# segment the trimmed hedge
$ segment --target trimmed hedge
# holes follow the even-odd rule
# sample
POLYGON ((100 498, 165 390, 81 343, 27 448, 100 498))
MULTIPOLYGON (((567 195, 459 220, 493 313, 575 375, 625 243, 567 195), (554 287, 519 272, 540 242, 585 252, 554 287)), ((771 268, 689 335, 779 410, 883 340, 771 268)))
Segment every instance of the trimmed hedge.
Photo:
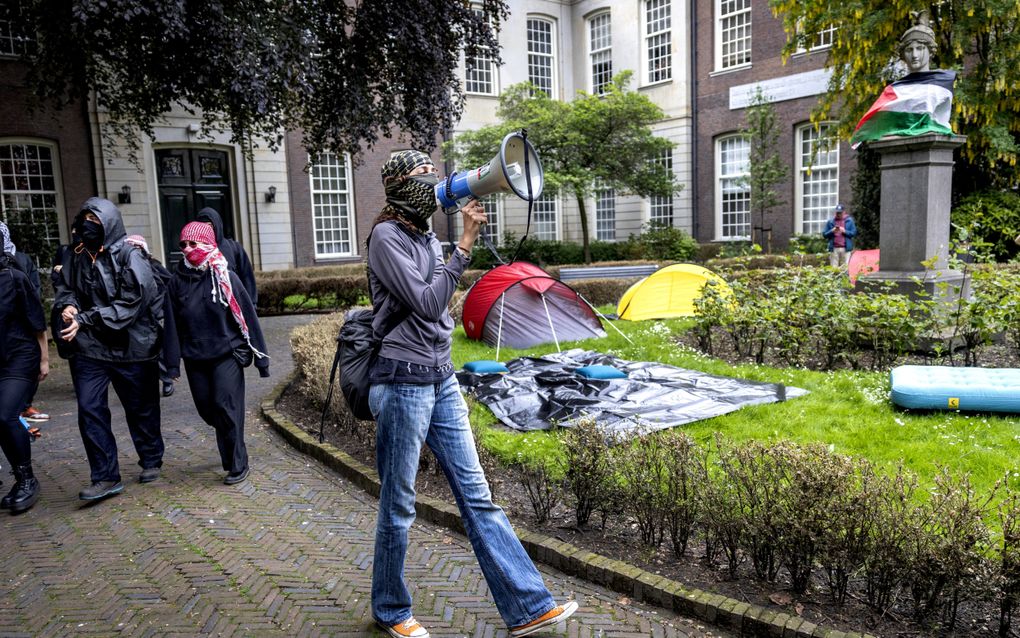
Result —
POLYGON ((364 274, 359 276, 344 276, 330 275, 318 277, 298 276, 263 279, 257 281, 259 295, 258 300, 258 311, 273 313, 313 308, 320 309, 337 309, 351 307, 368 299, 368 282, 364 274))

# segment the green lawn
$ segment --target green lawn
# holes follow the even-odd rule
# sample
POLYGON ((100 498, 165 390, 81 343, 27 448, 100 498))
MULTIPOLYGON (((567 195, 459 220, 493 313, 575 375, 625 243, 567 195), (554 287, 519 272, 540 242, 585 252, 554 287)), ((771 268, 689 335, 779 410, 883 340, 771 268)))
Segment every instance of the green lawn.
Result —
MULTIPOLYGON (((810 390, 809 395, 782 403, 748 407, 723 416, 683 426, 699 442, 709 443, 717 431, 733 441, 758 440, 790 440, 801 443, 824 443, 834 452, 868 459, 891 469, 900 463, 918 474, 927 485, 939 465, 970 474, 976 490, 989 489, 1005 472, 1020 472, 1020 417, 983 414, 974 415, 950 412, 918 414, 897 410, 889 401, 888 373, 848 371, 824 372, 750 365, 734 366, 675 345, 673 337, 688 328, 687 319, 638 322, 617 321, 612 323, 634 340, 633 346, 609 326, 607 338, 561 344, 562 348, 579 347, 608 353, 630 360, 650 360, 711 373, 790 385, 810 390)), ((561 453, 556 433, 517 433, 496 426, 496 420, 486 407, 472 404, 472 419, 479 431, 482 444, 506 462, 521 455, 542 460, 561 453)), ((495 349, 467 339, 461 326, 454 332, 453 359, 458 367, 467 361, 495 358, 495 349)), ((556 351, 554 344, 523 351, 501 349, 500 359, 505 362, 522 355, 539 355, 556 351)))

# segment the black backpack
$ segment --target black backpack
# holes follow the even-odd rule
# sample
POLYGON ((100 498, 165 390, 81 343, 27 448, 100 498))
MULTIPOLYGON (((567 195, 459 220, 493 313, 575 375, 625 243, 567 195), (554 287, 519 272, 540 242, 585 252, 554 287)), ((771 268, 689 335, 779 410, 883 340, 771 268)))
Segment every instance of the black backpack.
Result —
MULTIPOLYGON (((330 394, 338 368, 340 372, 340 389, 353 415, 359 420, 374 420, 369 405, 369 376, 378 354, 382 340, 375 338, 372 326, 374 311, 366 308, 351 309, 346 313, 344 323, 337 338, 337 348, 330 376, 330 394)), ((405 314, 384 334, 383 338, 409 315, 405 314)), ((327 396, 328 407, 331 396, 327 396)))

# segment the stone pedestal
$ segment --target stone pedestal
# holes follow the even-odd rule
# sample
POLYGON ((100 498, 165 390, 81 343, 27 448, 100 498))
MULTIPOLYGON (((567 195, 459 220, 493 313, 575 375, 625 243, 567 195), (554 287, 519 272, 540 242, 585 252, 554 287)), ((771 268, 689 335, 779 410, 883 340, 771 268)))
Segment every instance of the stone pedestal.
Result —
POLYGON ((857 281, 867 285, 893 281, 898 291, 906 293, 918 292, 923 288, 930 294, 948 301, 958 298, 965 288, 964 274, 948 268, 953 161, 953 151, 965 142, 966 136, 932 134, 919 136, 885 138, 871 143, 870 147, 881 154, 881 192, 880 271, 861 276, 857 281), (921 264, 934 258, 936 263, 928 270, 921 264), (920 287, 916 280, 924 281, 920 287))

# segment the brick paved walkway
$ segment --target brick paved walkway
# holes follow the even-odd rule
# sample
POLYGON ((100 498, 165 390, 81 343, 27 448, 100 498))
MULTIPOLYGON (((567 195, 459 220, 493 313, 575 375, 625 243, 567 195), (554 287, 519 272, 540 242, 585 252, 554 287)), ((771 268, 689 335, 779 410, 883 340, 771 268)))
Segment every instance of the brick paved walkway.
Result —
MULTIPOLYGON (((339 476, 298 454, 256 418, 258 400, 290 372, 288 331, 306 318, 266 318, 263 324, 273 358, 271 380, 248 374, 248 442, 252 465, 251 479, 240 487, 223 486, 213 431, 197 418, 185 381, 163 405, 163 432, 168 446, 161 480, 145 485, 136 483, 138 468, 118 403, 112 398, 125 492, 104 502, 84 507, 76 494, 88 482, 88 468, 76 425, 73 395, 65 362, 57 361, 51 378, 41 387, 36 403, 53 417, 33 446, 34 464, 44 492, 36 508, 17 517, 0 512, 0 636, 382 636, 372 625, 369 602, 373 533, 377 502, 339 476)), ((416 616, 437 636, 507 636, 465 538, 429 524, 414 524, 407 574, 415 586, 416 616)), ((582 607, 570 622, 554 631, 571 636, 721 636, 673 613, 622 601, 618 595, 546 568, 542 571, 556 598, 574 597, 582 607)), ((2 475, 5 493, 12 479, 5 468, 2 475)))

